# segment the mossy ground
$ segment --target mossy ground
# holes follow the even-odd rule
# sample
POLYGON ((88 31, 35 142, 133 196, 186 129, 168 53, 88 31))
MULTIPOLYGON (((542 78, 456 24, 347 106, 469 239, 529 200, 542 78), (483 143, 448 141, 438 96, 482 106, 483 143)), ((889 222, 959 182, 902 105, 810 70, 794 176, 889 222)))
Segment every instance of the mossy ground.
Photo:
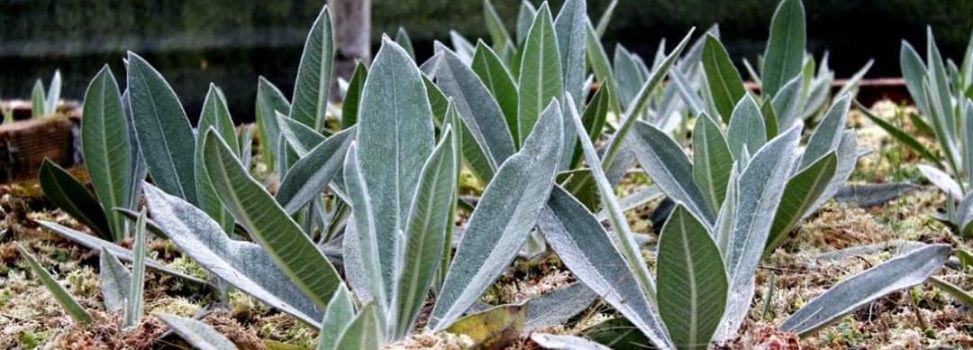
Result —
MULTIPOLYGON (((887 204, 867 209, 831 202, 808 219, 783 246, 762 262, 757 278, 758 287, 743 335, 731 348, 743 348, 758 345, 800 346, 804 348, 875 349, 973 347, 973 312, 928 283, 885 297, 804 339, 774 331, 773 326, 840 280, 895 256, 899 242, 912 241, 946 243, 969 250, 970 243, 952 234, 950 229, 929 216, 944 204, 944 196, 923 180, 915 167, 920 157, 897 143, 855 111, 849 122, 857 131, 860 143, 874 151, 861 160, 851 181, 861 183, 908 181, 924 186, 887 204), (844 251, 842 249, 862 246, 870 248, 844 251)), ((35 181, 0 186, 0 256, 0 349, 131 349, 184 348, 176 337, 163 337, 167 328, 153 316, 147 316, 133 329, 121 330, 119 314, 102 308, 96 254, 38 228, 35 219, 53 220, 84 231, 83 227, 44 200, 35 181), (35 253, 40 261, 97 319, 92 325, 75 325, 27 269, 12 245, 16 240, 35 253)), ((244 349, 313 349, 317 331, 236 291, 223 301, 211 292, 150 271, 145 286, 146 311, 191 316, 205 313, 204 320, 244 349)), ((531 261, 518 260, 481 299, 490 304, 518 302, 576 282, 554 255, 531 261)), ((619 316, 601 301, 563 325, 543 329, 550 332, 578 335, 590 327, 619 316)), ((167 242, 155 242, 148 247, 152 257, 188 274, 204 277, 207 273, 167 242)), ((462 349, 468 342, 461 337, 422 332, 389 348, 419 348, 462 349)), ((658 201, 626 213, 635 232, 646 235, 648 244, 653 245, 657 232, 648 219, 658 201)), ((936 275, 967 290, 973 290, 973 272, 944 268, 936 275)), ((881 102, 874 109, 910 129, 906 114, 912 110, 881 102)), ((618 194, 625 194, 650 181, 643 175, 634 173, 624 180, 618 194)), ((524 337, 511 348, 524 349, 534 346, 524 337)), ((921 141, 934 148, 933 141, 917 132, 921 141)), ((476 193, 475 184, 467 183, 467 192, 476 193)), ((654 254, 645 253, 651 266, 654 254)), ((74 173, 83 178, 83 170, 74 173)))

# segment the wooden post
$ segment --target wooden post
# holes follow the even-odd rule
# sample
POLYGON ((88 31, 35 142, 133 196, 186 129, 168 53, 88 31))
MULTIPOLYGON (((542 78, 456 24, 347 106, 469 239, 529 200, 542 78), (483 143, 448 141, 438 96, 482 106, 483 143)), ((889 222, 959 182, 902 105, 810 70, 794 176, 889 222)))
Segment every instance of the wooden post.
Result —
POLYGON ((341 77, 345 79, 349 79, 355 67, 357 61, 368 63, 370 59, 370 34, 371 24, 370 20, 371 0, 327 0, 332 12, 335 39, 336 53, 334 72, 336 77, 341 77))

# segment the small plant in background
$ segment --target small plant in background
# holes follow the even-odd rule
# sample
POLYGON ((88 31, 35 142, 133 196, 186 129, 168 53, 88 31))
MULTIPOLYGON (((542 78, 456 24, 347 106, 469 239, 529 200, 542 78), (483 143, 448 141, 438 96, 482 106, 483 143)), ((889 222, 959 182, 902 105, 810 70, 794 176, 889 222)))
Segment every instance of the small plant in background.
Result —
POLYGON ((925 62, 909 42, 903 41, 900 52, 901 71, 908 90, 921 114, 910 119, 918 128, 931 130, 939 147, 939 152, 935 153, 923 145, 909 132, 899 128, 875 115, 862 106, 865 115, 900 142, 916 151, 929 164, 919 165, 919 171, 931 182, 947 194, 945 216, 940 218, 965 238, 973 234, 973 214, 969 211, 973 198, 970 193, 973 182, 973 125, 970 121, 973 116, 973 36, 959 67, 954 61, 943 58, 937 47, 932 29, 928 27, 926 55, 925 62))
POLYGON ((60 100, 62 80, 60 72, 56 70, 50 82, 50 85, 45 93, 44 85, 41 79, 37 79, 33 87, 31 94, 32 118, 38 118, 51 115, 56 113, 56 109, 60 100))
POLYGON ((9 104, 0 104, 0 114, 2 114, 3 119, 3 123, 6 124, 14 122, 14 112, 12 108, 9 104))

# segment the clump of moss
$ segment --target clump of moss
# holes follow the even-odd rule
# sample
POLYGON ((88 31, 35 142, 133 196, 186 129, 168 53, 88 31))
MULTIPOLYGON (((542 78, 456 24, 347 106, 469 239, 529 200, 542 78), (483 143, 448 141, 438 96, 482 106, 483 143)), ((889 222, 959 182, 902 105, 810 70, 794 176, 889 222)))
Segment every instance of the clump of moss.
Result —
POLYGON ((271 312, 271 309, 267 306, 254 298, 240 291, 233 291, 228 294, 228 303, 230 307, 230 316, 239 319, 254 319, 271 312))
POLYGON ((162 296, 160 298, 153 300, 151 304, 147 305, 146 309, 151 311, 147 313, 166 313, 186 317, 193 317, 201 308, 201 306, 185 298, 179 297, 162 296))
POLYGON ((69 290, 72 295, 79 297, 91 299, 96 299, 101 291, 100 280, 98 276, 90 266, 84 266, 79 269, 69 272, 66 278, 68 282, 69 290))
POLYGON ((192 277, 195 277, 205 281, 209 278, 208 272, 201 266, 187 256, 181 255, 168 264, 168 267, 192 277))
POLYGON ((316 345, 317 335, 317 331, 285 314, 279 313, 258 319, 252 326, 256 331, 257 336, 263 339, 277 341, 285 344, 294 345, 304 348, 312 348, 316 345))
POLYGON ((466 169, 463 169, 460 174, 458 181, 459 188, 458 191, 459 194, 468 195, 473 195, 478 196, 482 194, 484 190, 484 185, 476 177, 473 173, 466 169))

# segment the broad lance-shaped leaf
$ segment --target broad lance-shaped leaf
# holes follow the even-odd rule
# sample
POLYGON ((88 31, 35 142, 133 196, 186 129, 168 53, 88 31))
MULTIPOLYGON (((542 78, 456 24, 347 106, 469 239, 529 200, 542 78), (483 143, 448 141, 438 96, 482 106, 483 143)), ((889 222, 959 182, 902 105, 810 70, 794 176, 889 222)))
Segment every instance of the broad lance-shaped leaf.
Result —
POLYGON ((240 150, 239 157, 245 168, 250 169, 253 159, 253 143, 254 127, 249 125, 241 126, 241 131, 238 137, 238 142, 240 146, 240 150))
MULTIPOLYGON (((603 205, 608 213, 614 233, 613 242, 623 255, 629 268, 635 275, 644 290, 650 301, 655 302, 655 284, 647 268, 638 246, 634 240, 634 236, 626 218, 615 196, 613 188, 600 166, 602 162, 598 157, 591 140, 581 137, 581 147, 584 152, 586 160, 589 166, 603 205)), ((572 100, 568 99, 568 112, 571 116, 571 122, 579 134, 584 134, 583 123, 578 115, 572 100)))
POLYGON ((105 65, 92 80, 85 93, 81 131, 82 151, 91 182, 110 228, 111 236, 114 241, 124 240, 127 225, 125 219, 112 209, 118 207, 132 209, 134 205, 131 200, 134 181, 132 151, 132 145, 128 140, 129 132, 122 106, 122 100, 117 83, 109 67, 105 65))
POLYGON ((138 143, 150 175, 157 186, 167 192, 181 197, 197 205, 194 155, 196 146, 192 128, 184 110, 175 93, 159 72, 141 57, 129 51, 127 83, 138 143))
POLYGON ((42 82, 39 78, 35 83, 32 90, 31 97, 32 114, 32 118, 39 118, 45 116, 47 112, 46 107, 46 100, 44 87, 42 82))
POLYGON ((69 316, 77 323, 86 324, 92 322, 92 317, 64 287, 60 285, 26 248, 22 247, 19 242, 14 242, 15 246, 22 258, 25 259, 34 275, 46 288, 69 316))
POLYGON ((325 310, 324 319, 322 320, 318 343, 316 350, 333 350, 340 335, 347 325, 351 323, 355 316, 354 303, 352 296, 343 284, 336 291, 325 310))
POLYGON ((705 38, 705 42, 702 53, 702 60, 708 87, 716 108, 723 122, 729 122, 734 109, 738 102, 746 93, 740 75, 725 49, 718 39, 709 33, 705 38))
POLYGON ((771 102, 772 109, 776 118, 776 125, 779 130, 785 130, 791 126, 798 119, 804 97, 803 86, 804 86, 802 77, 797 76, 786 83, 780 90, 771 102))
POLYGON ((330 93, 333 67, 335 52, 332 23, 329 8, 326 4, 315 20, 307 37, 298 69, 292 103, 288 116, 310 127, 314 130, 321 130, 324 125, 324 120, 330 93))
POLYGON ((525 324, 527 307, 525 301, 515 304, 506 304, 490 307, 484 310, 472 312, 453 323, 445 332, 460 335, 470 340, 471 348, 498 349, 507 347, 519 338, 525 324))
POLYGON ((808 166, 829 152, 838 149, 841 143, 849 109, 851 104, 851 95, 843 95, 836 101, 833 104, 810 137, 801 160, 800 167, 803 168, 808 166))
POLYGON ((55 70, 53 75, 45 97, 44 109, 46 116, 57 112, 57 107, 61 97, 62 81, 62 76, 59 70, 55 70))
POLYGON ((269 305, 293 316, 310 325, 318 325, 322 316, 315 305, 274 262, 274 258, 261 246, 250 242, 238 241, 228 238, 219 225, 204 212, 181 199, 164 193, 151 185, 145 185, 145 194, 148 208, 155 222, 162 228, 177 247, 208 271, 242 291, 269 305))
POLYGON ((64 211, 93 231, 98 237, 110 241, 114 239, 109 222, 99 203, 76 178, 59 166, 46 158, 42 164, 38 179, 41 189, 46 197, 64 211))
POLYGON ((451 127, 447 126, 440 142, 423 167, 406 226, 403 255, 404 263, 399 282, 396 300, 399 302, 395 338, 401 338, 409 333, 423 305, 439 266, 448 227, 453 225, 452 209, 457 181, 457 170, 458 157, 451 127))
POLYGON ((539 220, 538 224, 547 241, 565 264, 579 280, 605 300, 629 320, 657 346, 670 347, 667 335, 642 286, 636 279, 627 262, 599 221, 588 211, 586 207, 561 188, 555 187, 539 220))
MULTIPOLYGON (((609 141, 603 158, 604 168, 609 170, 614 166, 622 168, 628 168, 627 159, 618 156, 623 153, 622 148, 630 148, 628 134, 639 119, 642 112, 647 107, 656 88, 661 82, 678 59, 690 40, 695 29, 693 28, 687 34, 650 74, 636 95, 633 102, 627 106, 623 115, 622 123, 614 135, 609 141), (615 165, 617 157, 621 161, 621 165, 615 165)), ((618 88, 612 91, 618 93, 618 88)))
POLYGON ((140 213, 134 227, 133 258, 133 265, 128 286, 129 290, 124 312, 123 327, 127 328, 132 327, 138 324, 144 311, 144 294, 146 239, 146 213, 144 208, 140 213))
POLYGON ((774 219, 764 254, 768 255, 781 245, 791 231, 803 217, 826 189, 835 173, 838 161, 836 153, 832 151, 802 170, 787 182, 781 202, 774 219))
POLYGON ((600 296, 582 283, 574 283, 569 286, 555 289, 542 295, 531 298, 526 302, 527 312, 523 331, 531 331, 546 327, 561 325, 588 309, 600 296))
MULTIPOLYGON (((489 160, 494 169, 514 152, 514 142, 509 132, 503 115, 497 103, 488 90, 472 70, 453 52, 445 51, 443 61, 437 73, 437 81, 444 94, 452 99, 471 137, 480 144, 486 146, 484 157, 489 160)), ((483 180, 488 183, 489 178, 483 180)))
POLYGON ((325 188, 341 171, 345 156, 357 130, 353 127, 335 134, 330 137, 311 150, 303 157, 293 164, 282 181, 276 195, 276 200, 288 214, 294 214, 322 193, 325 188))
MULTIPOLYGON (((602 85, 594 95, 591 101, 585 108, 582 117, 584 127, 587 132, 587 137, 594 142, 599 139, 603 131, 612 102, 615 97, 611 89, 608 85, 602 85)), ((576 168, 579 164, 583 156, 583 150, 578 146, 574 151, 570 168, 576 168)))
POLYGON ((710 232, 714 236, 721 253, 725 252, 729 250, 729 240, 737 218, 737 213, 736 208, 739 201, 738 192, 739 177, 743 167, 749 162, 749 154, 746 148, 744 148, 744 154, 741 155, 741 160, 735 161, 728 182, 727 193, 713 228, 710 232))
POLYGON ((684 205, 687 209, 703 219, 709 227, 715 220, 715 214, 710 208, 694 180, 692 167, 681 146, 666 133, 656 127, 644 122, 637 122, 634 129, 635 133, 629 138, 629 147, 635 155, 643 169, 667 196, 684 205))
MULTIPOLYGON (((519 74, 519 93, 518 126, 519 146, 527 138, 545 107, 554 99, 561 100, 564 94, 561 61, 555 30, 550 8, 544 3, 539 8, 525 40, 519 74)), ((570 135, 574 135, 572 127, 570 135)))
POLYGON ((617 96, 617 85, 608 56, 600 40, 600 36, 595 31, 590 20, 586 24, 586 53, 587 59, 597 80, 603 85, 609 86, 615 94, 616 98, 612 100, 612 107, 616 112, 621 110, 617 96))
MULTIPOLYGON (((430 79, 428 75, 423 75, 423 82, 427 92, 427 96, 429 100, 431 109, 433 113, 434 123, 437 126, 441 126, 445 119, 446 109, 450 103, 449 100, 439 87, 430 79)), ((435 68, 431 68, 433 73, 437 72, 445 55, 444 51, 436 54, 438 62, 435 68)))
POLYGON ((878 265, 844 280, 813 300, 788 318, 779 328, 784 331, 794 332, 801 336, 807 335, 891 292, 907 288, 923 283, 933 274, 938 271, 950 256, 952 249, 948 244, 934 244, 922 247, 878 265))
POLYGON ((356 66, 348 85, 348 89, 342 104, 341 127, 343 129, 349 128, 357 123, 362 91, 368 73, 367 68, 363 63, 359 62, 356 66))
POLYGON ((730 281, 729 301, 726 313, 717 335, 719 341, 735 334, 750 308, 750 304, 754 290, 754 275, 766 244, 771 227, 793 165, 797 157, 795 153, 804 124, 798 120, 794 126, 769 142, 756 152, 738 178, 737 201, 734 205, 736 214, 727 237, 728 247, 723 253, 730 281))
POLYGON ((398 44, 408 53, 411 58, 415 59, 415 52, 412 43, 412 41, 405 28, 399 27, 396 33, 394 41, 398 44))
POLYGON ((613 55, 613 72, 617 83, 619 100, 622 107, 628 108, 632 103, 641 86, 645 83, 646 78, 640 66, 645 66, 639 57, 635 56, 622 45, 617 45, 613 55))
POLYGON ((706 226, 681 206, 678 206, 670 216, 662 230, 658 251, 658 302, 659 312, 666 325, 672 339, 678 349, 707 349, 711 339, 722 318, 726 303, 728 287, 728 279, 720 252, 706 226))
POLYGON ((783 0, 775 11, 771 23, 770 33, 761 71, 761 88, 765 96, 776 96, 781 87, 788 81, 800 74, 803 65, 806 36, 804 8, 801 0, 783 0))
POLYGON ((376 229, 375 214, 369 189, 364 179, 359 159, 358 147, 353 142, 346 155, 343 169, 345 186, 354 215, 352 220, 347 225, 343 240, 343 261, 346 278, 361 301, 375 300, 382 315, 386 315, 390 297, 385 288, 385 278, 382 274, 380 259, 378 255, 379 247, 376 229))
POLYGON ((146 163, 139 146, 137 133, 129 95, 127 88, 122 94, 122 104, 123 110, 126 120, 126 126, 128 133, 128 142, 131 146, 131 156, 132 162, 130 170, 133 179, 129 202, 133 207, 139 203, 142 195, 141 186, 147 176, 148 169, 146 163))
POLYGON ((286 145, 289 146, 298 157, 304 157, 315 147, 322 143, 327 138, 313 129, 278 112, 277 111, 276 116, 281 133, 281 137, 286 141, 286 145))
POLYGON ((939 137, 950 141, 946 143, 948 149, 945 151, 952 151, 955 159, 956 157, 956 129, 957 125, 953 106, 951 101, 952 97, 950 90, 949 81, 943 59, 937 46, 931 26, 927 26, 927 53, 926 62, 928 66, 927 69, 928 87, 927 91, 933 100, 930 106, 934 112, 933 116, 938 115, 940 120, 943 124, 946 132, 939 137))
POLYGON ((900 47, 899 57, 900 69, 908 90, 920 112, 924 115, 928 117, 932 116, 931 112, 923 94, 923 82, 926 72, 926 68, 921 58, 913 47, 907 42, 903 40, 900 47))
POLYGON ((611 348, 581 337, 566 335, 557 335, 541 333, 532 333, 530 338, 542 348, 552 350, 608 350, 611 348))
POLYGON ((234 156, 226 143, 214 131, 208 131, 205 136, 204 151, 204 159, 207 173, 211 178, 220 198, 239 224, 244 227, 254 240, 267 249, 277 266, 319 307, 324 307, 337 286, 341 281, 335 269, 309 238, 276 202, 260 183, 253 179, 234 156))
POLYGON ((965 197, 958 182, 949 175, 942 171, 934 167, 920 163, 917 167, 922 175, 927 178, 930 182, 947 194, 955 200, 961 199, 965 197))
POLYGON ((484 0, 483 2, 484 20, 485 22, 492 41, 493 47, 499 50, 505 48, 512 40, 509 33, 506 28, 505 24, 498 13, 491 0, 484 0))
POLYGON ((164 313, 155 313, 154 315, 165 323, 171 329, 194 348, 202 350, 236 350, 237 348, 235 344, 219 333, 212 327, 202 322, 197 320, 164 313))
POLYGON ((499 165, 496 160, 488 155, 489 151, 485 140, 481 137, 476 137, 460 116, 455 103, 447 101, 446 109, 443 111, 444 119, 448 119, 455 115, 456 121, 452 123, 456 128, 460 146, 462 158, 473 174, 481 183, 489 183, 496 171, 499 165))
MULTIPOLYGON (((586 60, 585 37, 586 23, 588 19, 586 0, 569 0, 564 2, 554 22, 560 55, 563 80, 565 93, 570 93, 576 105, 582 105, 584 97, 588 94, 584 93, 586 74, 586 60)), ((569 144, 571 147, 565 149, 565 154, 573 154, 574 140, 572 139, 569 144)), ((569 160, 567 157, 562 160, 569 160)))
POLYGON ((117 257, 106 248, 102 247, 100 255, 100 261, 99 270, 100 284, 106 311, 111 312, 121 310, 125 307, 125 300, 129 298, 129 287, 131 284, 131 274, 122 264, 117 257))
POLYGON ((737 103, 732 113, 727 131, 727 142, 731 152, 735 159, 740 158, 741 151, 745 148, 749 150, 758 150, 767 140, 767 135, 766 128, 760 108, 752 96, 746 95, 737 103))
POLYGON ((365 305, 356 317, 348 325, 343 331, 334 348, 336 350, 378 350, 383 340, 381 329, 382 326, 378 312, 374 304, 365 305))
MULTIPOLYGON (((222 92, 219 88, 211 84, 204 101, 200 119, 196 131, 196 145, 202 145, 207 131, 211 129, 218 133, 229 145, 234 152, 239 156, 239 147, 236 135, 236 131, 222 92)), ((195 175, 197 183, 197 191, 199 202, 199 207, 209 214, 215 221, 219 222, 228 234, 233 233, 235 222, 232 216, 224 207, 217 195, 211 179, 206 173, 203 158, 202 147, 197 147, 195 157, 195 175)))
MULTIPOLYGON (((110 251, 122 261, 133 261, 132 251, 110 241, 100 239, 87 233, 82 232, 51 222, 41 220, 36 222, 52 232, 66 239, 92 250, 99 251, 106 249, 110 251)), ((147 267, 156 271, 199 285, 206 286, 210 286, 207 282, 195 277, 190 276, 169 267, 151 259, 146 260, 147 267)))
MULTIPOLYGON (((358 158, 373 210, 374 222, 383 281, 395 281, 395 262, 399 257, 397 250, 403 242, 400 236, 405 227, 423 164, 434 148, 434 136, 432 112, 422 74, 405 51, 392 41, 385 39, 373 62, 364 86, 357 134, 358 158)), ((393 295, 393 283, 384 283, 385 296, 393 295)))
POLYGON ((838 193, 841 188, 845 187, 845 184, 855 170, 860 155, 857 142, 855 131, 850 129, 843 132, 840 143, 835 151, 838 158, 835 175, 831 177, 829 183, 821 195, 819 195, 814 204, 804 213, 802 218, 806 218, 811 213, 819 208, 838 193))
POLYGON ((276 142, 280 134, 280 128, 277 121, 276 113, 280 112, 285 113, 290 110, 290 105, 287 99, 284 95, 275 85, 265 78, 261 76, 258 80, 257 94, 256 98, 255 111, 261 150, 265 162, 271 170, 276 170, 276 166, 277 162, 274 151, 276 142))
POLYGON ((515 144, 519 144, 517 117, 519 100, 518 90, 510 73, 500 57, 488 46, 479 41, 472 60, 471 68, 490 92, 501 109, 515 144))
POLYGON ((520 151, 506 160, 488 185, 470 220, 447 274, 445 282, 430 318, 430 328, 436 330, 444 329, 460 316, 495 280, 516 256, 517 252, 526 241, 551 190, 561 156, 562 118, 559 104, 555 100, 545 111, 520 151))
POLYGON ((475 49, 472 43, 467 39, 460 33, 454 30, 450 30, 449 35, 453 50, 461 57, 464 62, 468 63, 471 61, 473 53, 475 49))
POLYGON ((532 24, 536 16, 537 10, 531 2, 526 0, 523 0, 517 14, 516 29, 516 46, 520 47, 527 37, 532 24))
POLYGON ((697 120, 693 133, 693 178, 709 207, 709 212, 717 213, 726 195, 728 182, 733 162, 733 158, 719 126, 706 114, 702 114, 697 120))

